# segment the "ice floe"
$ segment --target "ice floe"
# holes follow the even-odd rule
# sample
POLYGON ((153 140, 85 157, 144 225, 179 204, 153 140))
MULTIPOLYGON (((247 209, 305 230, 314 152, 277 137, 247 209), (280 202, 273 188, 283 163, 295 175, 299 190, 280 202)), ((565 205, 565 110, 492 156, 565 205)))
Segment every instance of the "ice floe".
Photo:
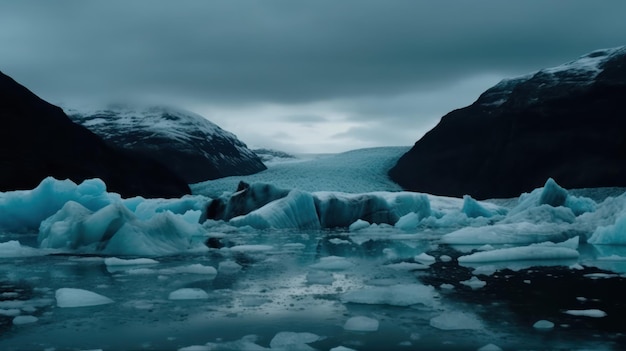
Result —
POLYGON ((73 288, 61 288, 56 291, 55 296, 58 307, 65 308, 82 307, 102 305, 113 303, 114 301, 107 297, 88 290, 73 288))

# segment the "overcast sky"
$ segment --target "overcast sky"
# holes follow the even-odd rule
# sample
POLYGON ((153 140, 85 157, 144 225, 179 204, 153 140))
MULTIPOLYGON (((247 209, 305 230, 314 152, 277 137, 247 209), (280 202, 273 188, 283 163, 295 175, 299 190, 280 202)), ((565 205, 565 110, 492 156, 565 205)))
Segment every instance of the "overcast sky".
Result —
POLYGON ((382 1, 353 0, 277 1, 136 1, 23 1, 0 2, 0 69, 51 103, 73 106, 100 104, 113 100, 157 102, 184 108, 202 115, 235 134, 251 147, 270 147, 293 152, 335 152, 364 147, 388 145, 412 145, 446 113, 472 103, 480 93, 502 79, 561 64, 596 49, 626 45, 626 1, 531 0, 517 1, 492 0, 382 1))

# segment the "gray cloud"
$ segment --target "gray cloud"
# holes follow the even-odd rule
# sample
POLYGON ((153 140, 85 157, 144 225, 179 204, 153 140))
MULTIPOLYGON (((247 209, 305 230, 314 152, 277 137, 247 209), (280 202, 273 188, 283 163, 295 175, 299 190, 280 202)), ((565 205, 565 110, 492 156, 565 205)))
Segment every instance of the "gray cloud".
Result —
POLYGON ((281 120, 286 122, 295 123, 311 124, 328 122, 327 118, 319 115, 307 114, 300 114, 298 115, 290 115, 282 117, 281 120))
MULTIPOLYGON (((361 123, 385 120, 384 126, 414 130, 416 135, 448 111, 471 102, 486 86, 477 83, 464 90, 454 87, 481 76, 502 77, 518 75, 566 62, 594 49, 626 45, 626 1, 608 0, 598 3, 582 0, 557 1, 549 0, 504 1, 500 0, 385 1, 361 0, 295 2, 291 0, 250 1, 141 0, 125 1, 25 1, 0 3, 0 69, 52 103, 113 99, 146 99, 182 106, 212 106, 212 110, 239 109, 253 115, 229 114, 242 123, 228 123, 215 114, 215 123, 233 125, 232 132, 249 134, 258 130, 236 130, 255 117, 256 106, 284 106, 290 115, 265 113, 263 118, 307 126, 347 122, 361 123)), ((367 132, 357 126, 352 131, 367 132)))
POLYGON ((29 2, 4 5, 0 17, 1 45, 9 50, 1 67, 46 94, 61 99, 68 95, 106 95, 114 91, 121 94, 178 96, 218 101, 242 101, 305 102, 345 96, 373 94, 393 94, 410 89, 428 89, 479 71, 523 72, 563 61, 599 47, 620 45, 626 43, 625 4, 622 0, 604 2, 600 5, 586 1, 542 1, 507 2, 496 0, 475 2, 457 0, 432 2, 402 1, 321 1, 302 3, 287 1, 250 2, 144 1, 85 2, 81 1, 29 2))

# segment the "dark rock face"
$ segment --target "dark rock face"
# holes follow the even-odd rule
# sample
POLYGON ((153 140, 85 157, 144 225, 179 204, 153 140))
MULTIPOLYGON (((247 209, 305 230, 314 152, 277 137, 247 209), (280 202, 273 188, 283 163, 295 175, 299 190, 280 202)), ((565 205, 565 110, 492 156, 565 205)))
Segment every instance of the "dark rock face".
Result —
POLYGON ((516 196, 540 186, 550 177, 566 188, 577 188, 615 186, 626 186, 626 47, 593 52, 567 64, 526 76, 501 82, 483 93, 476 102, 469 106, 449 113, 407 152, 389 172, 390 177, 406 189, 434 194, 460 197, 467 194, 479 199, 516 196))
POLYGON ((226 131, 202 117, 191 112, 164 107, 156 106, 145 108, 133 108, 129 106, 115 105, 105 109, 86 112, 68 109, 67 114, 75 122, 82 125, 98 135, 111 145, 121 148, 132 150, 148 158, 154 159, 168 166, 188 183, 194 183, 228 176, 253 174, 266 169, 261 159, 233 134, 226 131))
POLYGON ((100 178, 107 184, 108 190, 119 193, 124 197, 140 196, 149 197, 179 197, 190 192, 187 183, 161 164, 129 152, 113 149, 97 136, 83 127, 72 122, 59 107, 49 104, 9 77, 0 72, 0 121, 3 125, 0 129, 0 191, 4 191, 34 188, 47 176, 79 182, 91 178, 100 178))

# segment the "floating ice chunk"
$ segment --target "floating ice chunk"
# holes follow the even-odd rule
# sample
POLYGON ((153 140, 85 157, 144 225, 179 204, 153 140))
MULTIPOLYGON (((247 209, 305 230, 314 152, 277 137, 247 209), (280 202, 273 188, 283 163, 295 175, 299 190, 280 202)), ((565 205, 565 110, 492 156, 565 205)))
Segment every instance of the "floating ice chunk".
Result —
POLYGON ((21 314, 21 310, 19 309, 0 309, 0 315, 7 316, 17 316, 21 314))
POLYGON ((467 286, 471 287, 473 289, 478 289, 483 287, 487 284, 486 282, 481 280, 474 276, 470 279, 465 281, 461 281, 460 283, 467 286))
POLYGON ((14 317, 13 321, 12 321, 14 325, 20 325, 34 323, 38 321, 38 319, 37 317, 28 315, 29 316, 18 316, 14 317))
POLYGON ((554 328, 554 323, 550 321, 546 320, 539 320, 533 324, 533 327, 536 329, 550 329, 554 328))
POLYGON ((61 288, 56 290, 55 297, 57 302, 57 306, 63 308, 92 306, 108 304, 115 302, 107 297, 84 289, 68 288, 61 288))
POLYGON ((230 251, 243 252, 261 252, 273 250, 273 246, 269 245, 237 245, 239 246, 234 246, 228 249, 232 250, 230 251))
POLYGON ((454 285, 446 283, 442 284, 440 286, 441 289, 450 290, 454 289, 455 288, 454 285))
POLYGON ((491 265, 483 265, 485 266, 480 266, 475 269, 472 273, 474 275, 484 275, 489 276, 493 274, 497 271, 497 268, 495 266, 491 265))
POLYGON ((349 348, 342 346, 336 346, 338 347, 331 348, 330 351, 355 351, 357 350, 349 348))
POLYGON ((257 344, 258 336, 254 335, 247 335, 239 340, 227 342, 215 343, 207 343, 206 346, 211 350, 234 350, 257 351, 269 351, 270 349, 261 346, 257 344))
MULTIPOLYGON (((124 270, 119 270, 131 275, 148 275, 157 274, 158 270, 147 268, 130 268, 132 269, 124 270)), ((110 272, 117 272, 117 270, 112 270, 108 268, 107 270, 110 272)))
POLYGON ((306 344, 318 341, 320 338, 318 335, 311 333, 304 332, 300 333, 283 331, 278 333, 274 336, 270 342, 270 349, 293 350, 315 350, 306 344))
POLYGON ((520 247, 505 248, 482 252, 478 252, 473 254, 459 257, 459 263, 475 263, 505 261, 526 260, 544 260, 567 259, 578 258, 579 254, 576 248, 578 245, 578 237, 559 243, 553 243, 549 242, 520 247))
POLYGON ((373 304, 379 304, 397 306, 408 306, 416 304, 432 305, 435 301, 434 298, 437 294, 432 287, 419 284, 398 284, 400 285, 367 287, 362 289, 348 292, 342 295, 341 300, 344 303, 373 304))
POLYGON ((587 242, 595 245, 626 245, 626 212, 619 217, 617 219, 613 225, 603 226, 598 227, 590 237, 587 242))
POLYGON ((343 327, 345 330, 366 332, 377 331, 379 327, 379 322, 378 320, 362 316, 356 316, 347 320, 343 327))
POLYGON ((320 222, 318 218, 314 199, 311 194, 297 190, 293 190, 285 197, 271 202, 245 215, 236 217, 230 220, 231 224, 237 226, 243 226, 247 225, 257 229, 280 228, 315 229, 320 228, 320 222))
POLYGON ((575 270, 584 270, 584 267, 581 265, 577 263, 570 265, 568 268, 575 270))
POLYGON ((475 315, 468 313, 460 311, 451 311, 449 312, 445 312, 437 317, 431 318, 430 325, 435 328, 443 330, 475 330, 484 328, 481 322, 475 315))
POLYGON ((18 232, 37 229, 42 221, 62 208, 67 201, 74 201, 89 209, 94 211, 106 206, 114 201, 119 201, 120 195, 112 193, 107 193, 105 184, 99 179, 88 179, 79 185, 69 180, 57 180, 51 177, 46 177, 35 189, 29 190, 11 191, 0 194, 0 231, 18 232))
POLYGON ((421 253, 421 254, 415 256, 414 259, 414 260, 423 264, 429 265, 435 262, 436 258, 432 256, 425 253, 421 253))
POLYGON ((548 223, 537 224, 528 222, 517 222, 515 223, 502 223, 479 227, 465 227, 451 233, 445 235, 441 238, 441 242, 449 244, 473 245, 486 244, 528 244, 554 240, 557 241, 567 239, 563 234, 564 230, 563 225, 548 223))
POLYGON ((463 195, 463 206, 461 211, 467 215, 467 217, 473 218, 480 217, 484 217, 488 218, 493 216, 496 214, 506 214, 506 209, 499 208, 495 213, 487 209, 480 203, 468 195, 463 195))
POLYGON ((308 273, 307 274, 306 279, 308 284, 330 285, 334 282, 334 278, 332 274, 333 273, 322 271, 312 271, 308 273))
POLYGON ((133 213, 120 203, 114 203, 92 213, 90 210, 75 202, 70 201, 64 205, 62 209, 41 223, 38 240, 41 248, 65 248, 74 249, 81 248, 111 254, 134 255, 147 255, 154 256, 186 251, 201 244, 191 242, 194 236, 202 236, 204 231, 199 223, 191 224, 181 215, 177 215, 170 212, 162 212, 147 220, 141 220, 135 217, 133 213))
POLYGON ((173 291, 169 294, 168 299, 173 300, 187 300, 204 299, 208 299, 209 295, 203 290, 198 288, 184 288, 173 291))
POLYGON ((184 348, 179 348, 178 351, 210 351, 214 349, 208 345, 190 345, 192 346, 182 347, 184 348))
POLYGON ((546 182, 542 191, 539 198, 539 204, 547 204, 554 207, 560 206, 564 205, 568 195, 568 191, 561 187, 550 177, 546 182))
POLYGON ((371 225, 369 222, 359 219, 353 223, 349 226, 349 230, 350 232, 354 232, 368 227, 371 225))
POLYGON ((353 267, 355 265, 345 258, 337 256, 328 256, 326 257, 322 257, 319 262, 309 266, 314 269, 336 271, 345 270, 353 267))
POLYGON ((448 262, 452 261, 452 258, 450 256, 446 255, 442 255, 438 258, 443 262, 448 262))
POLYGON ((345 240, 337 238, 333 238, 329 240, 327 240, 331 243, 335 245, 340 245, 344 244, 348 245, 352 244, 352 242, 348 240, 345 240))
POLYGON ((577 316, 581 316, 595 318, 599 318, 606 317, 607 313, 601 310, 597 309, 587 309, 585 310, 567 310, 562 313, 564 313, 570 315, 577 316))
POLYGON ((22 246, 19 242, 20 241, 12 240, 11 241, 0 243, 0 257, 3 258, 24 257, 39 256, 47 255, 50 252, 43 250, 26 246, 22 246))
POLYGON ((476 350, 479 351, 502 351, 502 348, 494 344, 492 344, 490 343, 476 350))
POLYGON ((192 264, 188 265, 170 268, 162 271, 167 272, 171 271, 172 273, 183 274, 195 274, 212 275, 216 275, 217 271, 214 267, 210 266, 206 266, 201 264, 192 264))
POLYGON ((140 265, 145 265, 158 264, 159 262, 153 259, 146 258, 126 259, 122 259, 115 257, 108 257, 104 259, 105 265, 110 266, 117 266, 140 265))
POLYGON ((410 231, 408 230, 413 230, 417 228, 421 220, 420 216, 416 213, 412 212, 403 216, 395 223, 395 227, 400 229, 410 231))
POLYGON ((581 197, 577 197, 570 195, 565 189, 561 187, 550 177, 545 183, 544 187, 536 189, 529 193, 522 194, 519 198, 518 205, 511 210, 508 214, 514 214, 528 209, 532 207, 537 207, 543 205, 547 205, 553 207, 557 207, 561 206, 568 207, 577 216, 587 212, 592 212, 596 210, 596 205, 594 201, 590 199, 581 197))
POLYGON ((602 257, 598 257, 597 260, 604 261, 626 261, 626 257, 613 254, 613 255, 606 256, 602 257))
POLYGON ((227 260, 219 263, 218 268, 218 272, 221 274, 233 274, 239 272, 242 268, 242 266, 231 260, 227 260))
POLYGON ((584 277, 592 279, 602 279, 615 278, 620 276, 617 274, 599 273, 589 273, 591 274, 587 274, 583 275, 584 277))

